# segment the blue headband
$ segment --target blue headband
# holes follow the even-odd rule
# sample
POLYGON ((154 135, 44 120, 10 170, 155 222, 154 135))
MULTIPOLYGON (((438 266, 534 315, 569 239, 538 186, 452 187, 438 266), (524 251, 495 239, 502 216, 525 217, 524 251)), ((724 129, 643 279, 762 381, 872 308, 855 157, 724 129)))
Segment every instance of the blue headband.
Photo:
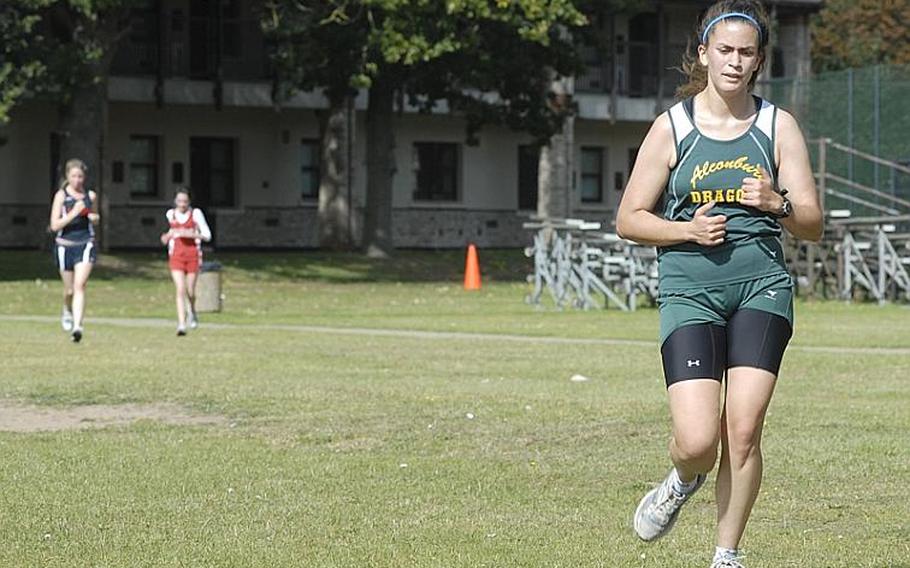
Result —
POLYGON ((761 27, 757 20, 751 16, 747 14, 739 12, 732 12, 723 14, 715 18, 708 23, 702 35, 702 44, 707 44, 707 39, 709 32, 714 25, 727 18, 736 17, 744 19, 751 23, 758 31, 760 42, 762 38, 762 34, 761 27))

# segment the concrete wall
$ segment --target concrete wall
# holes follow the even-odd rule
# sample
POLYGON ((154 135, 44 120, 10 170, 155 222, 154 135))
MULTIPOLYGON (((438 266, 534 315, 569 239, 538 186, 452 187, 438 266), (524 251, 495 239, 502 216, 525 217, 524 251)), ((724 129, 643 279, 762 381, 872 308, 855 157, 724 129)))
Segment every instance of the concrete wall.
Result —
MULTIPOLYGON (((169 105, 161 109, 146 103, 112 103, 105 155, 104 186, 110 209, 106 221, 112 247, 157 248, 159 234, 165 229, 164 212, 170 205, 175 182, 171 177, 174 164, 183 164, 185 185, 191 181, 189 142, 194 135, 234 138, 237 148, 235 207, 207 208, 218 247, 318 247, 318 219, 316 199, 304 200, 300 195, 300 139, 319 137, 315 111, 292 109, 229 108, 219 111, 207 106, 169 105), (132 135, 159 136, 159 195, 152 197, 131 197, 128 184, 129 142, 132 135), (124 181, 113 182, 112 163, 123 163, 124 181)), ((527 136, 501 128, 487 128, 480 133, 477 146, 465 145, 464 122, 451 116, 404 115, 396 119, 396 174, 394 182, 394 237, 397 247, 459 247, 471 241, 483 246, 519 246, 527 243, 520 226, 532 211, 518 211, 518 146, 531 142, 527 136), (415 142, 450 142, 459 146, 459 198, 451 202, 427 202, 414 199, 416 183, 413 156, 415 142)), ((6 165, 9 175, 0 179, 0 221, 6 220, 0 234, 0 246, 38 246, 44 242, 51 189, 48 185, 50 134, 54 119, 42 105, 28 105, 4 131, 9 143, 0 148, 0 164, 6 165)), ((603 147, 604 162, 602 203, 582 203, 576 178, 572 208, 574 214, 611 224, 622 192, 616 189, 616 173, 621 173, 623 186, 628 177, 628 150, 638 145, 648 126, 644 123, 616 123, 580 119, 576 121, 576 165, 583 146, 603 147)), ((353 213, 352 224, 359 231, 365 199, 365 161, 366 149, 364 112, 356 115, 352 180, 353 213)))
POLYGON ((54 105, 37 103, 26 103, 16 108, 11 117, 10 123, 4 127, 2 135, 7 140, 6 144, 0 147, 0 162, 3 174, 0 178, 0 204, 33 205, 42 205, 48 208, 56 183, 51 184, 50 173, 50 137, 57 121, 57 109, 54 105))
POLYGON ((108 169, 107 185, 111 206, 110 230, 119 246, 138 247, 157 246, 157 238, 164 226, 163 213, 170 206, 173 188, 177 185, 171 177, 173 164, 183 164, 183 184, 190 184, 190 138, 199 136, 235 139, 235 207, 209 208, 205 213, 214 220, 216 242, 221 246, 317 246, 315 220, 316 199, 303 199, 300 194, 300 141, 304 138, 319 138, 318 123, 314 111, 228 108, 219 111, 207 106, 170 105, 161 110, 149 104, 120 103, 111 105, 107 162, 121 161, 128 170, 130 135, 155 135, 160 137, 159 195, 153 198, 131 197, 127 175, 122 183, 113 183, 108 169))
POLYGON ((393 236, 396 247, 413 248, 461 248, 472 242, 480 247, 522 247, 530 244, 531 235, 522 229, 522 223, 528 220, 526 215, 512 210, 463 210, 418 208, 400 208, 393 211, 393 236))
POLYGON ((317 210, 315 206, 303 207, 295 206, 291 207, 248 207, 241 210, 220 212, 217 220, 216 233, 217 246, 223 248, 318 248, 319 242, 317 210))
POLYGON ((50 248, 52 235, 46 231, 49 219, 49 209, 47 204, 37 205, 17 205, 5 204, 0 206, 0 247, 19 248, 50 248))
POLYGON ((205 106, 170 105, 162 109, 146 104, 120 103, 111 105, 106 157, 107 164, 121 160, 127 167, 129 162, 129 143, 131 135, 159 135, 160 152, 159 197, 151 199, 130 197, 127 178, 121 183, 115 183, 107 176, 107 185, 112 204, 146 205, 153 204, 168 206, 175 184, 170 177, 174 163, 183 163, 185 185, 191 180, 190 162, 190 137, 221 137, 234 139, 236 152, 236 207, 273 205, 288 206, 301 205, 299 173, 299 143, 302 138, 318 138, 319 134, 315 113, 311 111, 289 110, 278 112, 261 109, 227 108, 221 111, 205 106))
POLYGON ((23 248, 34 248, 48 246, 51 238, 46 229, 48 225, 50 200, 56 185, 50 182, 50 134, 56 122, 56 107, 47 104, 29 103, 16 108, 9 123, 0 127, 0 137, 5 141, 0 147, 0 236, 0 246, 23 248))
POLYGON ((475 146, 464 145, 466 133, 463 121, 447 116, 412 115, 402 117, 396 121, 396 142, 395 155, 397 170, 394 182, 394 207, 403 207, 442 209, 516 209, 518 201, 517 177, 518 145, 529 140, 525 137, 500 128, 487 128, 480 133, 480 143, 475 146), (436 202, 428 203, 413 198, 417 183, 414 165, 414 144, 419 142, 442 142, 453 143, 459 146, 459 197, 456 201, 443 203, 436 202))
POLYGON ((576 174, 576 188, 573 204, 573 215, 594 221, 603 222, 606 230, 613 230, 616 211, 629 176, 629 150, 638 148, 650 125, 647 123, 619 122, 613 125, 602 121, 578 120, 575 127, 576 149, 576 163, 580 163, 580 153, 583 146, 604 146, 603 203, 582 203, 580 196, 580 174, 576 174), (617 174, 621 174, 622 182, 617 189, 617 174))

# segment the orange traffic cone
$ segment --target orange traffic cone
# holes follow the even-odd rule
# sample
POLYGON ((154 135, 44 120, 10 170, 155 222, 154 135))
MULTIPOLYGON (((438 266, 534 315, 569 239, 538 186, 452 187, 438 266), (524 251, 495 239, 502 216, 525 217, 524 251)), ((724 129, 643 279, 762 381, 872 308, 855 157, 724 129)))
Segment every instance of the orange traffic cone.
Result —
POLYGON ((477 251, 474 244, 469 244, 467 252, 464 280, 464 290, 479 290, 481 287, 481 277, 477 251))

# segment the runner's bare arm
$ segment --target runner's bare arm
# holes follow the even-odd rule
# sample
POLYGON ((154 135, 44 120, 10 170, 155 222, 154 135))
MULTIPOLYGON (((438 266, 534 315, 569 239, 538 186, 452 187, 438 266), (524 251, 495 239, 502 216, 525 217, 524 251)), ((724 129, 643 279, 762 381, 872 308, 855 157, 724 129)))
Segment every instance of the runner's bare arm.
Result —
POLYGON ((93 191, 89 191, 89 196, 92 202, 91 212, 87 215, 90 222, 97 225, 100 220, 100 215, 98 211, 97 194, 93 191))
POLYGON ((640 149, 617 213, 617 231, 620 236, 641 244, 660 246, 667 246, 689 241, 693 241, 708 246, 721 244, 725 233, 725 216, 706 216, 713 203, 701 207, 691 222, 670 221, 662 218, 653 211, 668 181, 671 169, 677 160, 672 127, 668 116, 665 112, 655 120, 640 149))
POLYGON ((787 111, 779 110, 777 117, 777 136, 775 149, 778 154, 778 182, 780 187, 788 190, 787 199, 791 202, 792 210, 790 216, 779 220, 785 229, 797 238, 816 242, 821 239, 824 226, 823 215, 804 137, 795 119, 787 111))
POLYGON ((49 227, 51 231, 56 232, 61 230, 67 225, 79 214, 75 208, 69 214, 61 215, 65 196, 63 190, 59 190, 55 193, 50 213, 49 227))

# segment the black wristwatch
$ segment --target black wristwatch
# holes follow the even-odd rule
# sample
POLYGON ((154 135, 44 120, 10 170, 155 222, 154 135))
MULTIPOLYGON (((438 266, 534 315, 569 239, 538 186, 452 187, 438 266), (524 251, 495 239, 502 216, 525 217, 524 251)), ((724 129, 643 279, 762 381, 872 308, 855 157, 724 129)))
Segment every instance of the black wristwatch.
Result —
POLYGON ((782 198, 782 204, 780 212, 772 212, 771 214, 774 218, 779 219, 789 217, 792 213, 792 206, 790 201, 785 197, 788 192, 788 190, 782 188, 778 191, 782 198))

